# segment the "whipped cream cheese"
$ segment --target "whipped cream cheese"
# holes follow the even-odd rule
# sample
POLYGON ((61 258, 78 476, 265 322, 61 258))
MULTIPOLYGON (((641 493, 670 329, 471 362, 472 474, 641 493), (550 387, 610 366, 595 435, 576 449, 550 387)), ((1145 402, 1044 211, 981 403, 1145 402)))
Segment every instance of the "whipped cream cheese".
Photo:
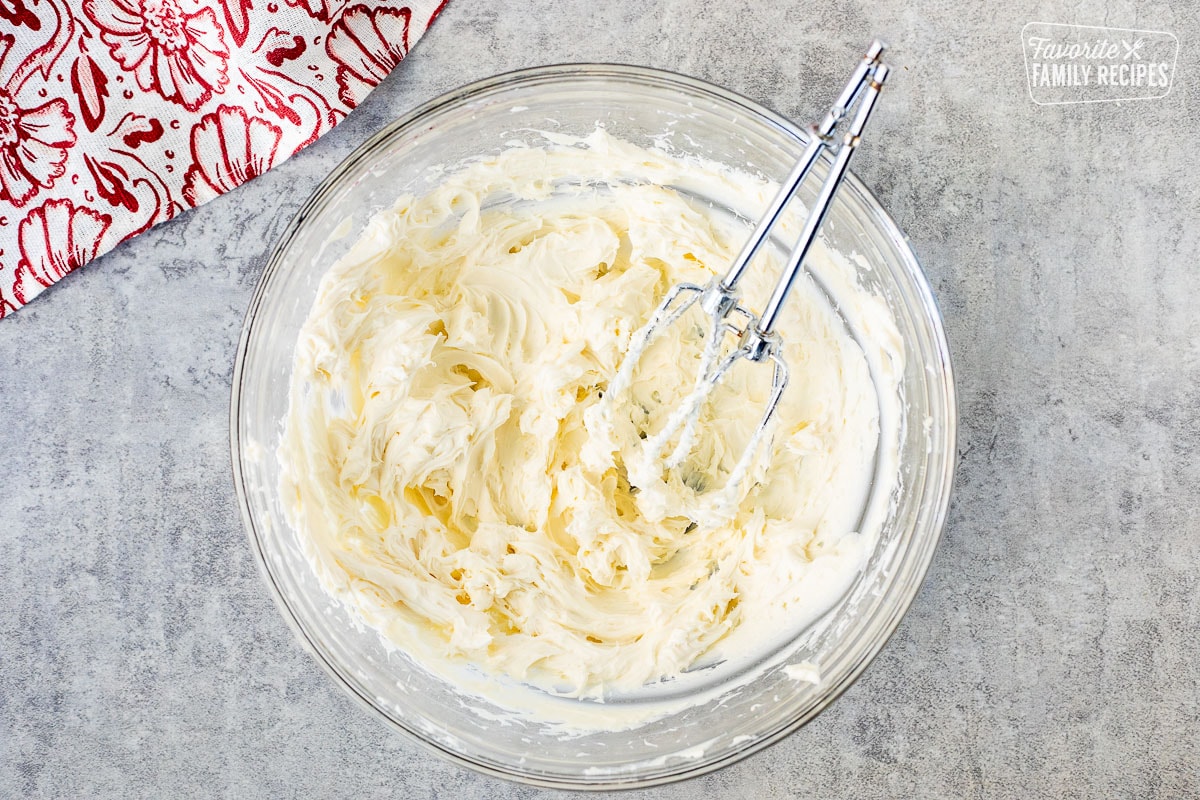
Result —
MULTIPOLYGON (((385 636, 426 665, 465 664, 563 696, 612 699, 715 665, 747 662, 775 648, 826 612, 849 587, 874 547, 883 514, 863 512, 868 495, 887 496, 894 487, 903 346, 885 302, 859 286, 849 262, 818 244, 808 266, 822 281, 800 280, 779 326, 792 380, 748 477, 733 487, 734 505, 718 517, 694 513, 706 496, 723 488, 758 423, 770 388, 770 367, 735 368, 703 409, 695 448, 679 468, 663 472, 636 466, 644 445, 690 392, 703 347, 701 327, 685 319, 654 340, 641 356, 628 396, 600 402, 632 340, 669 287, 680 281, 702 284, 727 268, 748 232, 745 223, 717 210, 724 206, 754 218, 776 189, 769 182, 707 162, 631 145, 599 131, 581 141, 554 136, 542 148, 518 147, 464 166, 422 197, 404 196, 368 224, 361 238, 324 277, 295 351, 289 411, 278 453, 287 516, 325 585, 385 636)), ((780 269, 780 255, 768 252, 752 265, 743 290, 751 307, 763 303, 780 269)))

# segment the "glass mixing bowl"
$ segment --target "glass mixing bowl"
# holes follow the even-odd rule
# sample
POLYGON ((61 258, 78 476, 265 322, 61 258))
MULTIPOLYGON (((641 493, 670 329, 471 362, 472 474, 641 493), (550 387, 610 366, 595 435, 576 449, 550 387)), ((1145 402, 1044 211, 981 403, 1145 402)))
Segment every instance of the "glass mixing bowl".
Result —
MULTIPOLYGON (((902 233, 858 179, 848 175, 825 224, 822 237, 837 251, 855 254, 860 283, 886 300, 906 346, 898 492, 889 492, 887 521, 867 567, 845 596, 790 647, 765 659, 747 683, 745 673, 707 690, 699 704, 630 730, 565 737, 548 733, 544 726, 477 703, 462 703, 462 696, 385 641, 324 592, 285 518, 278 494, 279 469, 275 454, 287 406, 294 345, 323 273, 346 251, 368 219, 406 192, 422 194, 447 166, 505 148, 515 141, 543 145, 539 130, 585 135, 601 123, 611 134, 648 148, 668 129, 677 149, 779 182, 786 176, 806 144, 803 130, 760 105, 705 82, 647 68, 603 65, 570 65, 532 69, 489 78, 435 99, 391 124, 355 151, 325 179, 292 221, 270 258, 247 312, 233 374, 231 437, 234 478, 245 524, 267 581, 287 621, 335 681, 387 722, 454 762, 509 779, 563 788, 610 788, 651 785, 705 773, 737 760, 779 740, 809 721, 850 685, 883 646, 916 594, 943 527, 952 482, 956 425, 954 387, 943 328, 930 289, 902 233), (802 680, 807 661, 819 665, 819 683, 802 680)), ((753 208, 726 210, 752 220, 761 210, 753 208)))

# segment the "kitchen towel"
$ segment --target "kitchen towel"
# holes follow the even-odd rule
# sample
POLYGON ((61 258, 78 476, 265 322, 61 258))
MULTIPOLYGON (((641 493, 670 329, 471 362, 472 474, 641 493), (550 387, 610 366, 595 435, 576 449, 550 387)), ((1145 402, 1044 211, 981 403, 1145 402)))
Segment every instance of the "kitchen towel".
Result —
POLYGON ((77 0, 0 0, 0 319, 16 310, 56 281, 125 240, 233 188, 271 168, 330 130, 394 68, 436 17, 447 0, 359 2, 352 0, 77 0))

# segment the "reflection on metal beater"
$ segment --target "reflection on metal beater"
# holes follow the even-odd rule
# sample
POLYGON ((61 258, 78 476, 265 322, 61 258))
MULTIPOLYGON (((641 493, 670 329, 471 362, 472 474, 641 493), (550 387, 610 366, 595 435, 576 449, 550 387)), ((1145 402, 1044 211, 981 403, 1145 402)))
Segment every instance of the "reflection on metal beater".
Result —
POLYGON ((732 471, 715 507, 728 506, 749 470, 788 383, 788 367, 782 355, 782 341, 774 329, 781 309, 797 278, 841 182, 890 69, 880 61, 886 46, 877 40, 872 43, 837 100, 820 123, 811 127, 811 141, 726 274, 702 287, 694 284, 677 284, 667 294, 645 326, 632 336, 631 346, 602 400, 610 414, 615 399, 629 390, 637 364, 653 339, 679 320, 696 303, 707 316, 710 328, 693 388, 658 433, 644 440, 644 467, 630 474, 631 482, 650 476, 645 466, 658 462, 669 443, 678 435, 678 441, 656 471, 678 467, 694 447, 702 407, 729 370, 742 359, 752 363, 772 362, 773 372, 771 393, 760 422, 732 471), (833 162, 763 314, 756 314, 741 303, 736 286, 825 147, 833 152, 833 162), (736 347, 722 357, 722 343, 729 334, 736 338, 736 347), (840 143, 835 135, 853 110, 854 115, 840 143))

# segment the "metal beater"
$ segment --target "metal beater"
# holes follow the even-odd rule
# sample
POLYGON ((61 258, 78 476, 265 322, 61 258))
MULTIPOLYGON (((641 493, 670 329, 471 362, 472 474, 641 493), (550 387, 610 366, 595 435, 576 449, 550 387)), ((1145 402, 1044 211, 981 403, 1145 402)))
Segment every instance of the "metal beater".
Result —
POLYGON ((724 494, 730 499, 752 464, 755 453, 775 413, 788 381, 788 367, 782 356, 782 341, 775 328, 783 305, 798 276, 840 184, 890 69, 880 61, 886 46, 874 40, 831 109, 820 123, 811 127, 811 141, 727 273, 703 286, 685 283, 674 286, 654 312, 649 322, 632 337, 630 348, 604 396, 606 407, 630 388, 635 369, 649 343, 697 303, 710 320, 711 329, 703 351, 694 387, 670 416, 662 429, 643 443, 645 459, 638 469, 631 465, 630 478, 634 484, 650 477, 654 470, 676 468, 693 448, 702 406, 728 371, 741 359, 754 363, 772 362, 774 368, 770 399, 755 431, 729 477, 724 494), (828 147, 833 153, 833 162, 780 278, 761 316, 742 305, 736 286, 778 221, 790 199, 808 175, 822 150, 828 147), (658 463, 663 451, 677 433, 680 438, 667 459, 658 467, 648 466, 658 463), (834 135, 857 104, 857 110, 839 144, 834 135), (722 356, 724 338, 730 334, 737 339, 733 350, 722 356))

